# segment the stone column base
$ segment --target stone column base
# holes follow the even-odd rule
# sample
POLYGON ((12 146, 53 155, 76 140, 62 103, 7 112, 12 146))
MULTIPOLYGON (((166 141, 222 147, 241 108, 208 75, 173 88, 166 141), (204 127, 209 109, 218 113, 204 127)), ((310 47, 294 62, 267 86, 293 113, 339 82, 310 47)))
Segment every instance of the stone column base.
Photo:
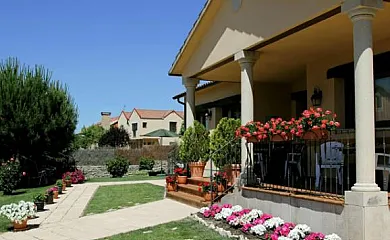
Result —
POLYGON ((389 214, 388 197, 388 193, 383 191, 379 192, 364 192, 346 191, 345 194, 345 208, 344 206, 345 215, 344 215, 348 231, 348 239, 352 240, 383 240, 389 237, 384 235, 385 233, 384 229, 388 227, 388 223, 385 222, 385 218, 386 214, 389 214))

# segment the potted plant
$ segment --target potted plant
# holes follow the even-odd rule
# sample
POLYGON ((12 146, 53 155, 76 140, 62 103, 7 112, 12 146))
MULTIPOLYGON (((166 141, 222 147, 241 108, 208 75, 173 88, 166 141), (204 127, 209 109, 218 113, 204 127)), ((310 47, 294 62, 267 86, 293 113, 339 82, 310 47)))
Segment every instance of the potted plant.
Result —
POLYGON ((185 132, 181 140, 180 148, 179 153, 180 158, 183 162, 188 163, 190 170, 192 178, 199 178, 203 177, 204 168, 208 159, 209 151, 209 133, 203 125, 197 121, 194 121, 193 126, 188 127, 185 132))
POLYGON ((328 138, 329 132, 334 130, 339 127, 340 127, 340 123, 336 121, 336 114, 334 114, 329 110, 323 111, 323 108, 311 108, 306 110, 302 113, 302 117, 296 122, 296 131, 301 130, 302 134, 301 134, 303 139, 308 140, 324 139, 328 138))
POLYGON ((199 188, 198 190, 203 193, 204 193, 204 200, 207 201, 211 201, 211 200, 216 198, 217 194, 217 185, 215 183, 211 184, 208 182, 202 182, 204 183, 199 183, 199 188))
POLYGON ((217 184, 217 191, 219 192, 223 192, 225 189, 226 184, 227 186, 227 179, 228 181, 227 173, 225 172, 216 172, 214 175, 214 179, 217 184))
POLYGON ((45 196, 46 205, 47 204, 52 204, 54 203, 53 198, 54 200, 54 192, 53 188, 48 188, 50 189, 47 189, 45 196))
POLYGON ((10 220, 13 224, 14 230, 17 231, 23 230, 27 229, 27 222, 29 218, 31 218, 35 217, 36 213, 36 209, 34 205, 34 203, 30 202, 21 201, 18 203, 12 203, 7 205, 3 205, 0 209, 0 214, 4 216, 10 220))
POLYGON ((234 184, 238 175, 240 174, 241 152, 241 141, 240 137, 236 137, 235 131, 240 128, 240 120, 231 118, 222 118, 218 124, 215 130, 211 133, 210 140, 210 158, 218 169, 222 170, 222 168, 227 174, 229 184, 234 184))
POLYGON ((176 168, 175 167, 174 172, 177 176, 177 180, 178 184, 186 184, 187 182, 187 170, 183 168, 176 168))
POLYGON ((56 186, 58 190, 58 194, 62 194, 63 188, 63 184, 62 180, 57 180, 56 185, 56 186))
POLYGON ((166 183, 168 192, 173 191, 175 191, 176 187, 176 180, 175 176, 167 176, 166 179, 166 183))
POLYGON ((44 210, 44 206, 45 196, 42 194, 40 193, 33 196, 33 201, 37 209, 37 211, 42 211, 44 210))
POLYGON ((56 186, 52 187, 53 191, 53 197, 54 199, 58 199, 59 191, 58 192, 58 188, 59 187, 56 186))
POLYGON ((71 187, 72 183, 71 174, 70 172, 66 172, 65 174, 64 172, 63 179, 66 185, 66 187, 71 187))

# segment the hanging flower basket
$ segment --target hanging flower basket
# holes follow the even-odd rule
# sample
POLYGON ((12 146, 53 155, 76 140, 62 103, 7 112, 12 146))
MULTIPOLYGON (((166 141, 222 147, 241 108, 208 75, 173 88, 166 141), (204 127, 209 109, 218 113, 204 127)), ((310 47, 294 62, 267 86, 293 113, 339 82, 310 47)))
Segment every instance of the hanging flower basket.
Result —
POLYGON ((310 141, 321 140, 328 139, 329 133, 329 131, 322 129, 315 129, 317 130, 312 130, 304 132, 302 138, 302 139, 310 141))

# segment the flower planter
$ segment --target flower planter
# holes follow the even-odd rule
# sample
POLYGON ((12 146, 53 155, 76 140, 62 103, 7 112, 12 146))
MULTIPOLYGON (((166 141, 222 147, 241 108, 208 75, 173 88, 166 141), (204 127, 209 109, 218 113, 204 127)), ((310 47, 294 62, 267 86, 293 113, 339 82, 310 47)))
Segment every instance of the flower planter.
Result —
POLYGON ((72 185, 72 181, 70 180, 65 180, 66 187, 71 187, 72 185))
POLYGON ((211 201, 211 200, 216 198, 217 194, 215 192, 211 193, 212 192, 206 192, 204 195, 204 200, 207 201, 211 201))
POLYGON ((206 165, 206 163, 204 162, 191 162, 188 164, 190 169, 191 174, 191 178, 202 178, 203 176, 204 169, 206 165))
POLYGON ((59 192, 57 191, 53 191, 53 197, 54 199, 58 199, 58 196, 59 192))
POLYGON ((254 143, 259 142, 259 141, 256 136, 252 136, 248 138, 246 138, 246 141, 249 143, 254 143))
POLYGON ((63 191, 62 187, 58 187, 58 194, 62 194, 62 190, 63 191))
POLYGON ((43 211, 44 209, 44 202, 42 201, 40 202, 34 202, 35 206, 36 204, 37 210, 38 211, 43 211))
POLYGON ((62 191, 65 191, 66 189, 66 184, 67 183, 63 182, 62 189, 62 191))
POLYGON ((225 188, 223 184, 219 183, 218 183, 217 187, 217 191, 220 192, 224 192, 225 190, 225 188))
POLYGON ((22 222, 13 222, 13 225, 14 231, 19 231, 26 230, 27 228, 27 221, 29 220, 25 219, 27 220, 23 220, 22 222))
POLYGON ((46 203, 49 204, 53 204, 54 203, 53 199, 53 195, 47 195, 46 198, 46 203))
POLYGON ((168 192, 175 191, 175 185, 172 183, 167 183, 167 188, 168 192))
POLYGON ((274 134, 276 135, 272 135, 270 139, 270 141, 275 142, 281 142, 288 141, 292 140, 292 138, 291 134, 287 134, 283 136, 284 135, 278 134, 274 134))
POLYGON ((233 164, 225 166, 225 171, 227 174, 228 180, 228 184, 232 184, 231 185, 235 184, 236 180, 239 176, 241 171, 241 165, 239 164, 233 164))
POLYGON ((307 131, 303 134, 302 139, 312 141, 316 140, 320 140, 327 139, 329 135, 329 132, 327 130, 319 129, 314 129, 316 130, 311 130, 307 131))
POLYGON ((187 184, 187 176, 177 176, 178 185, 179 184, 187 184))

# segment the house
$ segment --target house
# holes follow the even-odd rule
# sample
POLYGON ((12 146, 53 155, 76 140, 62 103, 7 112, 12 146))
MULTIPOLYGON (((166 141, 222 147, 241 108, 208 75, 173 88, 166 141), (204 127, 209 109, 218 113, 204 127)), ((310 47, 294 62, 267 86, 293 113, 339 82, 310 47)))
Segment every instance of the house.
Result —
MULTIPOLYGON (((131 140, 136 141, 142 140, 142 145, 146 145, 161 144, 161 138, 143 136, 146 134, 154 131, 160 129, 165 129, 178 134, 184 119, 184 112, 180 111, 170 110, 159 110, 141 109, 135 108, 130 112, 122 111, 118 118, 117 122, 119 127, 122 127, 128 131, 131 140)), ((162 145, 169 145, 177 141, 179 139, 175 137, 163 137, 162 140, 162 145)))
MULTIPOLYGON (((387 102, 390 83, 390 0, 298 0, 294 1, 284 0, 267 1, 263 0, 208 0, 179 51, 169 72, 170 76, 181 77, 186 92, 173 97, 177 99, 184 98, 186 126, 190 126, 196 118, 213 128, 222 116, 240 117, 243 124, 253 120, 265 121, 275 116, 286 118, 297 116, 311 105, 336 112, 344 129, 337 137, 337 141, 343 141, 343 158, 351 160, 340 167, 347 179, 345 186, 343 179, 340 186, 335 169, 331 169, 325 179, 336 183, 336 191, 312 189, 318 163, 314 156, 304 164, 306 179, 298 189, 284 184, 280 189, 250 188, 245 186, 231 196, 226 196, 224 201, 251 207, 260 206, 271 214, 279 215, 288 221, 310 223, 315 231, 336 232, 344 239, 389 239, 390 229, 385 226, 390 220, 387 188, 378 188, 378 175, 383 173, 383 180, 389 177, 385 164, 390 158, 388 149, 390 120, 387 102), (206 85, 198 86, 200 80, 209 81, 206 85), (328 200, 334 197, 339 200, 328 200)), ((247 152, 244 139, 242 145, 241 170, 248 171, 254 166, 248 157, 254 157, 253 152, 247 152)), ((286 153, 267 163, 270 168, 278 161, 284 164, 286 153)), ((310 146, 306 155, 315 156, 316 147, 310 146)), ((282 164, 276 169, 282 169, 287 177, 287 170, 282 164)))
POLYGON ((111 127, 118 127, 118 124, 119 116, 113 117, 111 117, 111 112, 101 112, 101 121, 95 124, 101 126, 106 130, 107 130, 111 127))

